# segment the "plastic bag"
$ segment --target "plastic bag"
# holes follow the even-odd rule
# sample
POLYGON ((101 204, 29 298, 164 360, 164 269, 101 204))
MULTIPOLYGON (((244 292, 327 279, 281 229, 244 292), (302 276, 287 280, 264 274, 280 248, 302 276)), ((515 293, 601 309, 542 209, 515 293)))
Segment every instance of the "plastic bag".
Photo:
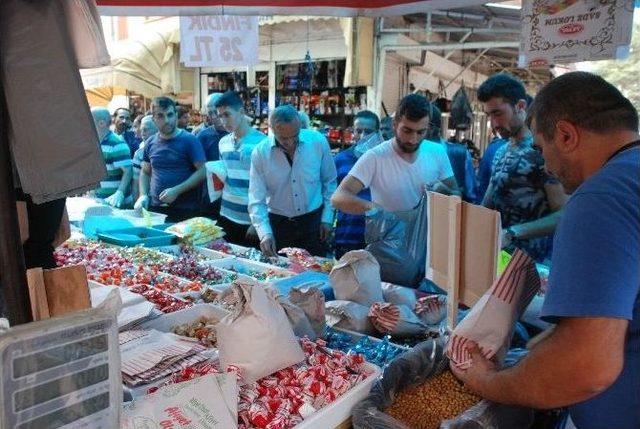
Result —
POLYGON ((166 229, 165 231, 173 233, 179 236, 185 243, 196 246, 204 246, 224 236, 225 234, 222 228, 216 225, 216 221, 207 218, 199 217, 195 217, 175 224, 166 229))
POLYGON ((382 281, 413 287, 417 287, 425 276, 427 245, 428 212, 427 207, 427 197, 423 196, 417 208, 407 212, 380 212, 366 219, 365 240, 367 244, 366 250, 370 252, 380 264, 382 281))
POLYGON ((288 296, 290 301, 302 309, 307 317, 317 337, 322 336, 325 330, 326 325, 325 314, 325 298, 323 292, 316 287, 294 287, 289 291, 288 296))
POLYGON ((509 429, 513 428, 526 429, 532 426, 534 419, 534 410, 529 408, 512 406, 492 402, 483 400, 460 415, 453 419, 442 421, 440 429, 502 429, 509 429))
POLYGON ((227 175, 227 171, 223 161, 210 161, 205 164, 206 174, 206 180, 209 198, 211 202, 214 202, 221 198, 227 175))
POLYGON ((336 299, 350 301, 366 306, 370 306, 376 302, 383 301, 380 277, 380 266, 372 254, 364 250, 355 250, 346 253, 332 269, 330 275, 331 283, 336 299))
POLYGON ((325 308, 327 316, 327 324, 331 327, 335 327, 353 331, 369 335, 376 332, 368 317, 369 311, 369 307, 350 301, 337 300, 326 303, 325 308))
POLYGON ((267 293, 262 285, 252 282, 243 283, 237 282, 229 287, 235 290, 233 294, 239 301, 232 312, 221 320, 216 327, 218 339, 219 357, 222 368, 226 369, 230 366, 238 367, 245 382, 251 383, 274 372, 298 363, 304 360, 305 356, 282 307, 273 295, 267 293))
POLYGON ((461 86, 452 98, 451 107, 451 112, 448 125, 449 129, 460 129, 464 130, 469 128, 473 118, 473 112, 465 89, 461 86))
POLYGON ((404 305, 397 305, 389 303, 376 303, 369 309, 369 318, 372 324, 380 333, 393 335, 399 337, 417 335, 429 329, 416 315, 411 308, 404 305))
POLYGON ((437 374, 447 366, 447 361, 444 357, 443 350, 443 343, 439 340, 429 340, 419 344, 415 347, 393 360, 384 371, 382 377, 374 383, 367 397, 352 408, 352 424, 355 429, 409 429, 402 423, 382 411, 392 404, 397 393, 410 386, 423 383, 429 378, 437 374))
POLYGON ((416 308, 417 301, 416 293, 414 289, 404 287, 384 282, 386 283, 382 283, 382 292, 385 303, 386 302, 398 305, 404 305, 412 309, 416 308))
POLYGON ((504 273, 500 277, 472 308, 469 313, 454 330, 446 351, 454 364, 463 369, 468 368, 471 362, 471 356, 465 345, 471 341, 478 344, 484 355, 488 360, 496 356, 498 362, 502 363, 514 331, 516 322, 531 301, 540 287, 540 280, 536 270, 534 261, 527 254, 520 250, 516 250, 504 273))

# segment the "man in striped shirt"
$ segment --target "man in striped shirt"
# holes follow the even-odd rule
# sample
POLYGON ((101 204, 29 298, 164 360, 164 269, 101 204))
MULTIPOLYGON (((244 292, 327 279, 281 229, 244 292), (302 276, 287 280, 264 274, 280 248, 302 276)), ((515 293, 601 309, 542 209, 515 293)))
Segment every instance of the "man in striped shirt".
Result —
POLYGON ((267 136, 252 128, 245 116, 244 106, 242 100, 236 93, 230 91, 223 94, 215 103, 218 115, 229 134, 223 137, 219 143, 219 153, 227 171, 227 177, 223 190, 220 213, 220 223, 226 234, 226 238, 231 242, 243 245, 257 246, 258 238, 251 224, 248 209, 249 178, 251 165, 251 157, 254 147, 267 136))
POLYGON ((106 203, 115 207, 120 207, 124 205, 129 191, 129 187, 132 176, 132 160, 130 151, 128 146, 121 138, 117 136, 109 129, 111 122, 111 116, 108 110, 102 107, 96 107, 91 110, 100 142, 101 148, 107 171, 107 176, 100 184, 95 192, 95 196, 99 198, 104 199, 106 203))

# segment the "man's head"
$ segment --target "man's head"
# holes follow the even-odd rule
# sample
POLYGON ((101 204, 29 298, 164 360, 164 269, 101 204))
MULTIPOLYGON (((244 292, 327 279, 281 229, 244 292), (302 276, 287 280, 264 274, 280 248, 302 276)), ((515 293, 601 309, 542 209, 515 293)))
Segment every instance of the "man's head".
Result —
POLYGON ((114 113, 114 119, 115 129, 118 134, 122 134, 131 127, 131 112, 126 108, 118 108, 114 113))
POLYGON ((292 105, 283 105, 276 108, 271 115, 270 120, 270 125, 277 143, 283 147, 286 151, 290 152, 294 150, 298 143, 300 130, 300 119, 297 111, 292 105))
POLYGON ((380 131, 384 140, 389 140, 393 138, 394 136, 393 122, 393 118, 389 116, 386 116, 380 120, 380 131))
POLYGON ((190 118, 189 111, 186 107, 178 105, 176 108, 177 123, 177 127, 182 129, 186 129, 189 123, 190 118))
POLYGON ((525 125, 527 102, 527 96, 524 85, 515 77, 507 73, 499 73, 492 76, 479 86, 477 93, 478 100, 484 104, 484 109, 490 120, 492 128, 499 133, 502 138, 510 138, 517 135, 525 125))
POLYGON ((639 126, 638 113, 632 103, 615 87, 597 75, 585 72, 571 72, 554 79, 541 89, 534 100, 527 120, 534 135, 536 147, 542 151, 546 167, 563 185, 566 192, 571 193, 588 177, 591 165, 596 161, 604 162, 620 145, 636 138, 639 126))
POLYGON ((215 103, 222 97, 222 93, 215 93, 209 95, 207 99, 206 106, 206 118, 205 120, 208 126, 214 126, 218 130, 224 129, 224 128, 216 110, 215 103))
POLYGON ((91 110, 95 126, 99 136, 102 138, 106 133, 109 129, 111 122, 111 116, 107 108, 101 107, 92 107, 91 110))
POLYGON ((353 129, 354 143, 359 141, 368 136, 379 131, 380 129, 380 121, 377 115, 369 110, 364 110, 357 113, 354 120, 353 129))
POLYGON ((176 104, 171 98, 162 96, 153 99, 151 108, 152 112, 153 120, 161 135, 168 136, 173 135, 176 130, 177 123, 176 104))
POLYGON ((393 120, 394 131, 397 145, 399 149, 405 153, 413 153, 418 150, 421 142, 428 131, 430 104, 425 97, 417 94, 411 94, 404 97, 400 102, 393 120))
POLYGON ((238 94, 232 91, 226 91, 215 103, 215 107, 224 127, 225 130, 229 132, 236 132, 246 121, 243 101, 238 94))
POLYGON ((140 129, 141 121, 144 116, 143 114, 138 114, 133 121, 132 126, 132 128, 136 137, 140 138, 140 129))
POLYGON ((140 135, 143 140, 147 139, 158 132, 158 128, 154 122, 152 115, 147 115, 142 118, 140 128, 140 135))

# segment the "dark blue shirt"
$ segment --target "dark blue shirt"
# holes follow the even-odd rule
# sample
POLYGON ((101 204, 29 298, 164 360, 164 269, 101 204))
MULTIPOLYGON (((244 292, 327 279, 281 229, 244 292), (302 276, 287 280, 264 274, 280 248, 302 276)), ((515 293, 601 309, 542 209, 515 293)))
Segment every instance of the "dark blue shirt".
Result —
MULTIPOLYGON (((555 235, 551 270, 546 297, 541 312, 543 318, 553 322, 565 317, 599 317, 629 320, 629 325, 624 352, 624 364, 622 372, 612 386, 593 398, 568 408, 572 419, 579 429, 640 429, 640 167, 640 148, 637 147, 618 154, 578 188, 566 204, 555 235)), ((576 359, 585 359, 589 356, 576 356, 576 359)))
MULTIPOLYGON (((337 210, 337 223, 335 231, 335 243, 339 245, 360 246, 365 247, 365 216, 361 215, 351 215, 337 210)), ((358 159, 356 156, 352 147, 339 153, 334 157, 337 173, 337 182, 338 184, 347 176, 358 159)), ((358 193, 358 197, 371 201, 371 191, 367 188, 362 190, 358 193)))
POLYGON ((199 142, 201 143, 204 150, 207 161, 215 161, 220 159, 219 154, 219 142, 222 137, 228 133, 220 133, 213 126, 209 126, 199 131, 196 136, 199 142))
POLYGON ((486 149, 482 158, 480 161, 478 169, 478 187, 477 198, 476 200, 479 205, 482 201, 487 190, 491 179, 491 169, 496 152, 508 141, 504 139, 494 138, 486 149))
MULTIPOLYGON (((192 134, 183 130, 175 137, 168 140, 163 139, 159 133, 149 138, 144 147, 143 161, 150 163, 152 167, 150 189, 151 206, 160 206, 164 204, 158 198, 161 192, 166 189, 177 185, 185 181, 196 171, 193 163, 204 163, 206 159, 202 146, 192 134)), ((187 210, 199 210, 201 203, 201 187, 197 187, 184 193, 178 197, 171 207, 187 210)))
POLYGON ((122 135, 118 135, 125 141, 125 143, 129 146, 130 152, 132 155, 136 152, 139 147, 142 140, 141 138, 136 137, 135 133, 131 130, 127 130, 122 135))

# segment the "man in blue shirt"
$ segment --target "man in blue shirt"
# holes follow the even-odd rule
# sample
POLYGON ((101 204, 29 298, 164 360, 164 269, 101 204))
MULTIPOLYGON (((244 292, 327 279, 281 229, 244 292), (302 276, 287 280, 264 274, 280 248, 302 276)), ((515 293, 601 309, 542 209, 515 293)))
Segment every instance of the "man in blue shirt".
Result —
POLYGON ((496 154, 501 147, 509 142, 505 139, 497 136, 491 140, 491 141, 487 147, 479 163, 477 177, 478 186, 476 198, 476 203, 481 204, 489 185, 491 178, 491 169, 496 154))
POLYGON ((638 133, 638 113, 629 100, 599 76, 584 72, 573 72, 554 79, 539 92, 529 113, 536 146, 542 151, 546 166, 572 195, 566 206, 555 236, 551 273, 541 317, 557 324, 547 338, 538 343, 520 363, 509 369, 499 370, 481 354, 476 345, 471 345, 472 365, 466 372, 452 368, 466 386, 486 398, 497 402, 543 408, 568 407, 572 421, 578 429, 640 429, 640 137, 638 133))
POLYGON ((205 177, 204 165, 205 159, 203 148, 194 135, 177 127, 176 105, 169 97, 156 97, 152 103, 152 113, 154 122, 158 129, 158 133, 151 137, 145 143, 139 183, 139 189, 140 195, 135 205, 136 210, 147 206, 153 211, 166 214, 168 222, 177 222, 199 215, 201 206, 201 185, 205 177))
POLYGON ((129 148, 131 154, 134 154, 137 149, 138 149, 142 139, 136 136, 135 132, 131 128, 131 112, 126 108, 118 108, 114 113, 114 133, 123 139, 129 148))
MULTIPOLYGON (((338 185, 349 173, 361 155, 382 141, 382 137, 379 132, 380 128, 380 121, 377 115, 370 111, 365 110, 356 114, 354 121, 354 145, 347 149, 337 154, 334 158, 337 174, 338 185)), ((365 248, 365 216, 348 214, 338 210, 336 214, 337 222, 334 234, 335 248, 335 257, 339 259, 348 251, 365 248)), ((368 201, 371 201, 370 190, 366 188, 361 190, 358 196, 368 201)))

